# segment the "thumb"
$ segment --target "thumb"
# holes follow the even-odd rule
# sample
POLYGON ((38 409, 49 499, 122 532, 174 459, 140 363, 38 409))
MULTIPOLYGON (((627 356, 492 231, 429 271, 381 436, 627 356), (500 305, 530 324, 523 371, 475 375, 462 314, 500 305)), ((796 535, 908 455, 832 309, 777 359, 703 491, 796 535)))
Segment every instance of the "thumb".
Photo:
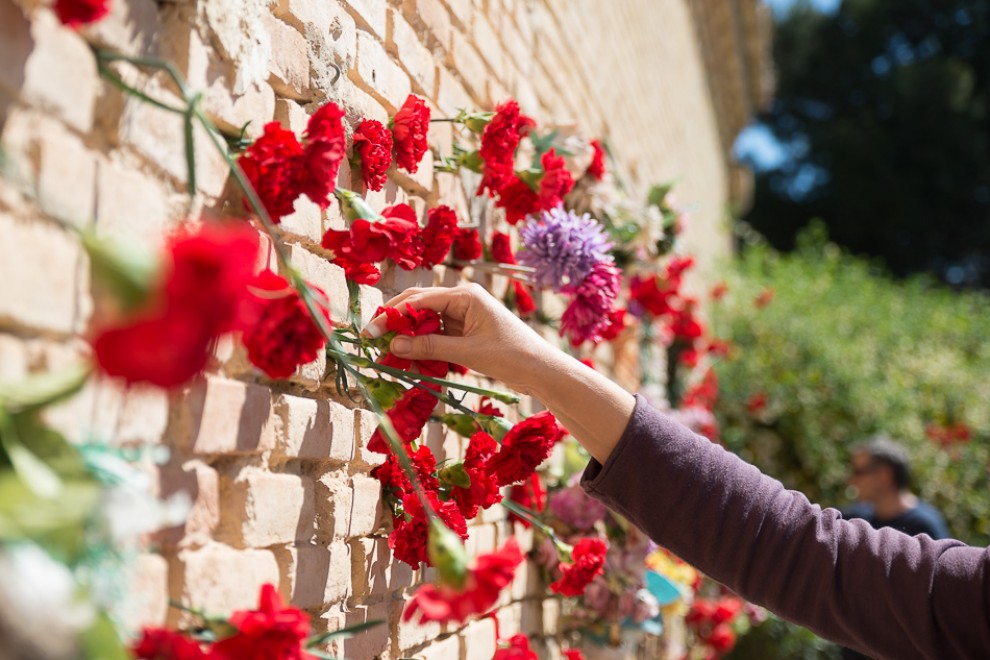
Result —
POLYGON ((467 352, 463 344, 463 338, 436 334, 428 334, 419 336, 412 336, 400 335, 395 337, 390 344, 390 351, 396 356, 410 359, 427 360, 439 360, 460 363, 467 352))

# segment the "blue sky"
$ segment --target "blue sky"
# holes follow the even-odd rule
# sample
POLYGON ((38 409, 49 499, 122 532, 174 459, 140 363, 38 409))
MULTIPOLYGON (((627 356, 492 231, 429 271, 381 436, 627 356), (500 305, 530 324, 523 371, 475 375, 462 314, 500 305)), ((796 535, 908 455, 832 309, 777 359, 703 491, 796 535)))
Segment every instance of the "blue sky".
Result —
MULTIPOLYGON (((772 8, 775 14, 780 14, 790 8, 798 0, 764 0, 764 2, 772 8)), ((830 12, 835 11, 842 0, 811 0, 811 4, 821 11, 830 12)))

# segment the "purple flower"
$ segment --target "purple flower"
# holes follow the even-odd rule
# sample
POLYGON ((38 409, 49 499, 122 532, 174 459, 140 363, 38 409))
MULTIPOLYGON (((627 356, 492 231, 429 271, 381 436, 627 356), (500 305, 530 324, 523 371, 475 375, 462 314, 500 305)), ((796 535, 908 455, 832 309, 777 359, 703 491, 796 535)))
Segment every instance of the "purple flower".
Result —
POLYGON ((619 292, 621 284, 620 270, 610 264, 597 264, 590 273, 574 291, 574 296, 561 318, 560 334, 568 338, 573 346, 577 346, 586 341, 597 342, 602 340, 602 333, 610 326, 610 312, 619 292))
POLYGON ((520 231, 522 246, 517 255, 519 263, 535 269, 534 278, 535 284, 540 287, 548 287, 558 292, 569 291, 578 286, 591 272, 596 265, 613 263, 609 251, 612 246, 603 226, 588 214, 578 216, 560 206, 542 213, 542 220, 529 219, 520 231))

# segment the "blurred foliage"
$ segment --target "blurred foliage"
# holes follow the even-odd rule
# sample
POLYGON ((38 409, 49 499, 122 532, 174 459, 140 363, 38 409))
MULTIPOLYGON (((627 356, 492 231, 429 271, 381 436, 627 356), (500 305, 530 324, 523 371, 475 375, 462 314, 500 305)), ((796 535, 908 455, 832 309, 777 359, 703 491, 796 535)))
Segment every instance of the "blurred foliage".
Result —
POLYGON ((835 12, 818 12, 808 0, 800 0, 775 24, 774 53, 777 82, 774 101, 756 120, 781 142, 786 156, 780 164, 758 173, 754 206, 746 219, 781 249, 790 249, 798 232, 812 217, 822 217, 835 241, 858 254, 881 259, 897 276, 926 271, 955 284, 990 287, 990 58, 990 4, 983 0, 842 0, 835 12))
MULTIPOLYGON (((721 394, 716 410, 724 444, 748 461, 824 506, 844 507, 849 501, 846 484, 850 446, 881 430, 900 440, 911 453, 916 492, 943 512, 954 537, 979 547, 990 543, 990 508, 988 468, 990 454, 990 346, 985 331, 990 325, 990 300, 982 293, 955 293, 924 277, 895 282, 881 267, 849 255, 827 240, 824 225, 815 222, 798 237, 796 250, 784 256, 764 244, 751 245, 732 267, 725 299, 714 309, 716 334, 735 343, 733 358, 716 364, 721 394), (940 445, 927 437, 932 424, 942 427, 964 423, 972 433, 969 442, 940 445), (770 302, 761 308, 754 301, 771 297, 770 302)), ((741 640, 732 657, 833 658, 836 647, 789 623, 774 617, 741 640)))
POLYGON ((736 344, 735 358, 716 365, 721 391, 717 412, 725 445, 789 487, 805 492, 811 500, 830 507, 847 505, 846 481, 850 446, 881 430, 901 441, 912 455, 916 492, 943 512, 953 536, 974 545, 990 544, 990 507, 988 469, 990 450, 990 345, 985 336, 990 323, 990 301, 981 293, 954 293, 922 277, 896 283, 876 266, 848 255, 826 240, 824 227, 818 222, 799 237, 797 251, 784 256, 763 245, 752 246, 735 265, 725 300, 715 310, 716 333, 736 344), (964 423, 971 431, 971 441, 944 446, 929 439, 927 432, 933 424, 941 427, 964 423), (759 309, 753 301, 768 290, 774 294, 770 303, 759 309), (754 397, 765 397, 763 407, 753 406, 754 397))

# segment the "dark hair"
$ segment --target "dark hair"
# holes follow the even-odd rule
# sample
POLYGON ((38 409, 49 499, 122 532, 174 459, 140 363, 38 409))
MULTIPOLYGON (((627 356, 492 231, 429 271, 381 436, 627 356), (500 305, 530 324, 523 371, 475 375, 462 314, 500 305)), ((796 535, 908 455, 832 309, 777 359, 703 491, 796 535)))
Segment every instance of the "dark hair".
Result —
POLYGON ((853 453, 863 453, 870 457, 872 462, 890 466, 895 486, 901 490, 908 489, 911 485, 912 479, 908 455, 905 449, 897 442, 885 434, 878 434, 853 448, 853 453))

